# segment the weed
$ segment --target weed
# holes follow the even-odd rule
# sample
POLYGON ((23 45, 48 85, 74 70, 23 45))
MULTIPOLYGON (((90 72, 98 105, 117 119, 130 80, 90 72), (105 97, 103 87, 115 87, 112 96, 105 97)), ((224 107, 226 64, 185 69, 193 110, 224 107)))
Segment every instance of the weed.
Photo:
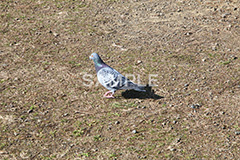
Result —
POLYGON ((54 138, 57 131, 55 129, 54 131, 50 131, 50 133, 54 138))
POLYGON ((81 153, 80 156, 82 156, 89 157, 89 153, 81 153))
POLYGON ((27 115, 22 115, 20 118, 23 120, 27 118, 27 115))
POLYGON ((118 108, 122 105, 118 102, 114 102, 112 105, 113 107, 118 108))
POLYGON ((5 79, 1 79, 0 82, 1 83, 5 82, 6 80, 5 79))
POLYGON ((29 110, 33 110, 38 107, 35 105, 31 105, 29 109, 29 110))
POLYGON ((164 154, 165 158, 172 158, 173 156, 173 155, 169 153, 166 153, 164 154))
POLYGON ((81 127, 80 129, 74 130, 73 133, 76 137, 78 137, 84 134, 84 131, 81 127))
POLYGON ((1 143, 0 146, 1 151, 6 145, 5 143, 1 143))
POLYGON ((229 60, 227 61, 220 61, 219 64, 226 65, 230 64, 232 62, 229 60))
POLYGON ((115 112, 117 113, 109 113, 107 114, 109 117, 116 116, 120 117, 121 115, 122 114, 115 112))
POLYGON ((113 153, 109 155, 109 158, 117 158, 117 154, 115 153, 113 153))
POLYGON ((93 137, 94 141, 102 141, 101 135, 97 135, 93 137))
POLYGON ((138 105, 136 103, 133 102, 125 105, 128 107, 136 107, 138 105))

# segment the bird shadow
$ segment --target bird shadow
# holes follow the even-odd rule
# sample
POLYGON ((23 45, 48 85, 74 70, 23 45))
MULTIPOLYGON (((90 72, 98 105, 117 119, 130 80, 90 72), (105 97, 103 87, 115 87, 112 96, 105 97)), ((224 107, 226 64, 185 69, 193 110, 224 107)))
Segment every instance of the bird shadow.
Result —
POLYGON ((127 90, 123 92, 122 93, 122 97, 126 98, 127 99, 136 99, 134 98, 143 99, 160 99, 165 97, 161 96, 160 96, 154 93, 154 91, 151 86, 147 85, 145 88, 146 92, 142 92, 133 90, 127 90))

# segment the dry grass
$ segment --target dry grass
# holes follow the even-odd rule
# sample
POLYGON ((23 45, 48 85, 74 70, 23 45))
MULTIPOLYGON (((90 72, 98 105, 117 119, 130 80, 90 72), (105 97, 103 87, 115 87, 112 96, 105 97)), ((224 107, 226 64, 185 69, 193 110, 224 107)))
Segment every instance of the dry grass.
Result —
MULTIPOLYGON (((239 1, 200 1, 190 0, 186 1, 164 0, 119 1, 115 0, 101 1, 8 1, 0 1, 0 93, 0 159, 7 159, 225 159, 239 159, 240 138, 237 132, 240 128, 239 120, 240 116, 240 73, 240 44, 239 1), (165 98, 155 99, 150 98, 142 99, 137 98, 127 99, 120 95, 122 91, 117 91, 117 99, 104 99, 102 96, 106 89, 99 85, 90 87, 84 86, 84 73, 95 75, 94 66, 88 58, 92 52, 98 52, 108 64, 122 73, 139 75, 143 83, 148 83, 148 74, 158 74, 156 78, 158 87, 154 87, 155 94, 165 98), (192 105, 198 106, 195 110, 192 105)), ((98 80, 93 76, 94 84, 98 80)))

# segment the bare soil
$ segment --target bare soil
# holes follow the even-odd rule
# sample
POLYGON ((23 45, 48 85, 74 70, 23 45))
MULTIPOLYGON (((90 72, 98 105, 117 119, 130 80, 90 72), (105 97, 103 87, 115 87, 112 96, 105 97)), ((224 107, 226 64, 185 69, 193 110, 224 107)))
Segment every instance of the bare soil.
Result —
POLYGON ((0 159, 175 159, 240 159, 240 2, 236 0, 134 0, 79 1, 69 0, 58 0, 54 1, 6 0, 0 2, 0 159), (149 75, 156 75, 153 89, 155 94, 151 96, 138 95, 132 91, 116 91, 116 99, 106 99, 102 96, 107 90, 97 83, 96 75, 93 63, 88 56, 93 52, 97 52, 105 62, 123 74, 132 74, 140 77, 142 85, 149 83, 149 75), (85 85, 91 83, 88 79, 93 81, 91 87, 85 85))

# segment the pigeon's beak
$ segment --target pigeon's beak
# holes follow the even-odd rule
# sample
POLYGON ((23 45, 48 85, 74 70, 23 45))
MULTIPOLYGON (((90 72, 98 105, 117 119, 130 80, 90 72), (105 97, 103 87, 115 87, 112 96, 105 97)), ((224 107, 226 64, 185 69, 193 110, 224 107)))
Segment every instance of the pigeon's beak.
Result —
POLYGON ((90 58, 88 59, 93 59, 93 55, 92 55, 88 57, 90 58))

